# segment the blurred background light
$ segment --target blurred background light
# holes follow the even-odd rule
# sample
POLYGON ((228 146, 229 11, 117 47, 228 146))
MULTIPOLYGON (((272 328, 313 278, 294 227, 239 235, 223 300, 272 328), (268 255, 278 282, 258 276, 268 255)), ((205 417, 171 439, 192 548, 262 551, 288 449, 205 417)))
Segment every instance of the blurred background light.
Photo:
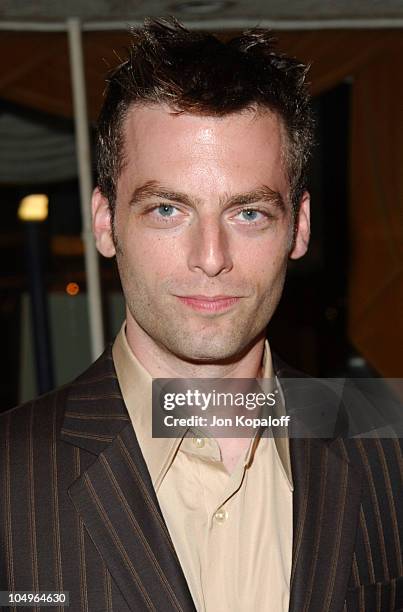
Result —
POLYGON ((48 196, 44 194, 31 194, 24 197, 20 202, 18 210, 18 216, 21 221, 44 221, 48 216, 48 196))
POLYGON ((69 282, 66 286, 66 293, 71 296, 74 296, 78 294, 80 290, 80 288, 78 284, 74 282, 69 282))

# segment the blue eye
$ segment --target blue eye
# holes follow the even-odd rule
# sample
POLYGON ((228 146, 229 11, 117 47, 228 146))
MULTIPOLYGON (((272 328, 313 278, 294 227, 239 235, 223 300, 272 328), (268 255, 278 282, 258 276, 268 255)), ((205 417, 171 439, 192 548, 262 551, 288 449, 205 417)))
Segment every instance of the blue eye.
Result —
POLYGON ((176 209, 171 205, 163 204, 158 207, 157 210, 163 217, 171 217, 176 209))
POLYGON ((241 213, 245 220, 256 220, 258 213, 258 211, 250 209, 246 210, 245 210, 241 213))
POLYGON ((264 213, 258 210, 254 209, 244 209, 238 213, 243 221, 247 221, 252 222, 261 220, 262 214, 264 217, 264 213))

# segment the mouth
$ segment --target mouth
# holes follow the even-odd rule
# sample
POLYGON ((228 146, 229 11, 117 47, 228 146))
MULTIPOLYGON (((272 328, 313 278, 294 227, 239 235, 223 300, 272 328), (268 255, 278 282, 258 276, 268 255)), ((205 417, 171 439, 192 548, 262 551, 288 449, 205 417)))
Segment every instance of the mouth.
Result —
POLYGON ((225 311, 231 309, 241 298, 238 296, 227 296, 221 295, 213 296, 194 295, 190 296, 177 296, 180 301, 188 307, 201 312, 209 312, 213 313, 225 311))

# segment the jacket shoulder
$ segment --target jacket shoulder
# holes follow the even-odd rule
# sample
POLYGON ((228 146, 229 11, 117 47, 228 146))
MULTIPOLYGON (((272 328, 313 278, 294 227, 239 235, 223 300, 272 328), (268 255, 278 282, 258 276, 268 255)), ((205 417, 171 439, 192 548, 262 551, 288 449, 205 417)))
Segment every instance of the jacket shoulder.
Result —
POLYGON ((75 379, 55 389, 0 413, 0 440, 12 429, 15 433, 22 429, 26 431, 30 421, 39 416, 42 425, 41 430, 46 431, 48 423, 52 422, 54 427, 59 428, 63 418, 65 405, 68 398, 76 387, 85 389, 87 384, 103 376, 108 379, 108 373, 113 377, 114 371, 111 348, 112 344, 108 344, 103 354, 75 379))
POLYGON ((29 400, 5 411, 0 413, 0 432, 4 432, 7 423, 13 423, 24 422, 32 412, 40 412, 42 422, 49 418, 56 412, 60 411, 64 404, 67 396, 71 387, 72 383, 67 384, 50 391, 31 400, 29 400))

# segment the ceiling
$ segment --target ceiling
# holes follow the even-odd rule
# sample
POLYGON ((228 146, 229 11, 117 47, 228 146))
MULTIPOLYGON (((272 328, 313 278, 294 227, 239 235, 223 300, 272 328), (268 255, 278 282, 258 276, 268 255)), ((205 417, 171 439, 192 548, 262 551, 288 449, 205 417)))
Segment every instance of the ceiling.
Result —
POLYGON ((12 22, 25 22, 26 27, 37 22, 47 25, 60 25, 70 17, 78 17, 89 26, 107 28, 111 21, 118 26, 123 27, 129 23, 143 20, 145 16, 158 16, 173 14, 187 24, 204 22, 208 21, 210 25, 216 21, 219 26, 267 22, 288 28, 292 25, 296 28, 317 21, 328 27, 335 23, 339 28, 345 21, 352 27, 356 26, 371 27, 371 22, 377 27, 401 27, 403 23, 403 0, 314 0, 248 0, 149 0, 38 0, 31 2, 24 0, 2 0, 0 7, 0 27, 7 30, 7 23, 12 28, 12 22))

